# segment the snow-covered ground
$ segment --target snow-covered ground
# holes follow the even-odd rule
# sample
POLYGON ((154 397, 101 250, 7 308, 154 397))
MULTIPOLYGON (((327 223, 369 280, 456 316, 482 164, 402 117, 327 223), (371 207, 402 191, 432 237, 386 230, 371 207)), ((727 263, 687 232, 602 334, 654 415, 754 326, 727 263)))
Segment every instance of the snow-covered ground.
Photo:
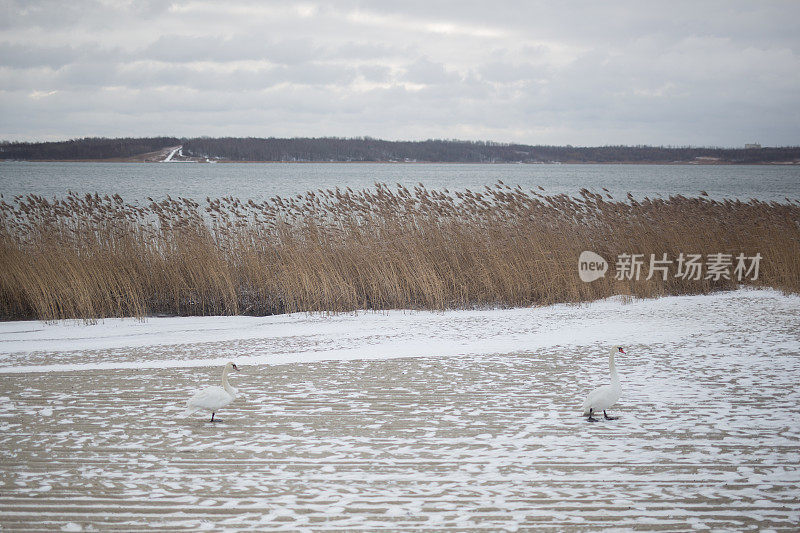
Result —
POLYGON ((182 146, 178 146, 171 150, 170 152, 165 158, 162 162, 172 162, 173 158, 176 154, 177 153, 182 150, 182 146))
POLYGON ((0 526, 7 528, 168 528, 325 530, 529 528, 793 529, 800 521, 800 300, 772 291, 742 290, 730 293, 626 302, 616 298, 587 305, 486 311, 364 313, 330 316, 298 314, 272 317, 165 318, 109 320, 96 324, 19 322, 0 323, 0 526), (230 378, 244 396, 218 414, 222 422, 211 425, 201 416, 179 419, 185 401, 195 387, 218 382, 221 364, 231 359, 243 370, 230 378), (618 357, 623 389, 616 421, 584 422, 579 413, 585 393, 608 380, 607 350, 619 343, 629 354, 618 357))

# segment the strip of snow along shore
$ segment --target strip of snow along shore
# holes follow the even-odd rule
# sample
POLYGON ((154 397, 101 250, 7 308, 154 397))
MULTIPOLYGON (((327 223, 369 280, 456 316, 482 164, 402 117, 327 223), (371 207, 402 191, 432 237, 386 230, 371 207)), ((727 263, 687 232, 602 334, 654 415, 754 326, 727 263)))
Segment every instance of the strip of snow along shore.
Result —
POLYGON ((733 351, 745 355, 752 350, 800 354, 800 297, 784 295, 774 290, 742 290, 698 296, 684 296, 626 302, 617 297, 582 305, 554 305, 549 307, 436 312, 414 311, 362 312, 329 316, 300 313, 267 317, 187 317, 135 319, 108 319, 89 326, 79 321, 41 322, 8 322, 0 324, 0 373, 215 366, 230 360, 246 365, 301 363, 328 360, 361 360, 415 357, 527 353, 541 350, 591 348, 604 355, 609 344, 633 345, 642 357, 656 347, 671 350, 733 351))

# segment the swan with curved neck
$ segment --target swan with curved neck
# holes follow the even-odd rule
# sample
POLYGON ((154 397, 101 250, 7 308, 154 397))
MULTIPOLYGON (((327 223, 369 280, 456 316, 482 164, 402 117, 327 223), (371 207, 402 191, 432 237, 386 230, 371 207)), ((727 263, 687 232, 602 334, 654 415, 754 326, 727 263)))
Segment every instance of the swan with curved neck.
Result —
POLYGON ((617 346, 611 349, 609 356, 609 366, 610 370, 611 384, 599 387, 590 392, 583 404, 583 415, 588 417, 588 421, 594 422, 598 420, 592 416, 594 413, 602 410, 606 420, 613 420, 619 418, 609 416, 605 411, 612 406, 619 400, 621 393, 621 388, 614 358, 617 353, 626 354, 622 347, 617 346))
POLYGON ((239 371, 238 367, 233 362, 228 362, 223 369, 222 378, 222 386, 209 386, 195 393, 188 401, 186 410, 183 416, 188 416, 200 410, 212 411, 211 422, 214 422, 215 411, 226 406, 236 399, 238 393, 237 389, 230 385, 228 378, 230 370, 239 371))

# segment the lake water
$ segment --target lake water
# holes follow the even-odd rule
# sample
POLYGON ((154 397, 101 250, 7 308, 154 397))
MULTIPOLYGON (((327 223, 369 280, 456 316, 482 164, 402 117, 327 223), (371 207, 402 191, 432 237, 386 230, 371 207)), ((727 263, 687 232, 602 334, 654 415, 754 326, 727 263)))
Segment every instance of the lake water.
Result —
POLYGON ((46 197, 63 196, 70 190, 80 193, 120 194, 128 202, 141 202, 147 198, 184 197, 199 199, 232 195, 244 199, 265 199, 276 195, 287 196, 321 188, 350 187, 355 190, 372 187, 375 182, 413 186, 420 182, 430 189, 477 190, 501 180, 511 186, 519 185, 526 189, 542 186, 546 192, 575 194, 584 187, 598 192, 604 187, 621 199, 629 192, 636 197, 665 197, 676 194, 697 196, 703 190, 715 198, 728 198, 773 200, 800 199, 800 165, 788 166, 600 165, 441 164, 328 163, 190 164, 90 163, 46 162, 2 162, 0 166, 0 192, 6 197, 35 193, 46 197))

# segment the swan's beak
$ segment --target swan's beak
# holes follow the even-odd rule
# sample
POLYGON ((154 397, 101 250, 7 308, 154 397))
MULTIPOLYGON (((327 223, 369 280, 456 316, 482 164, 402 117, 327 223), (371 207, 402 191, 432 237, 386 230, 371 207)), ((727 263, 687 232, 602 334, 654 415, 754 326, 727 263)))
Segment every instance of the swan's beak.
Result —
POLYGON ((626 354, 626 352, 621 348, 620 347, 619 351, 624 354, 626 354))
POLYGON ((232 364, 232 368, 237 371, 239 371, 238 367, 234 364, 232 364))

